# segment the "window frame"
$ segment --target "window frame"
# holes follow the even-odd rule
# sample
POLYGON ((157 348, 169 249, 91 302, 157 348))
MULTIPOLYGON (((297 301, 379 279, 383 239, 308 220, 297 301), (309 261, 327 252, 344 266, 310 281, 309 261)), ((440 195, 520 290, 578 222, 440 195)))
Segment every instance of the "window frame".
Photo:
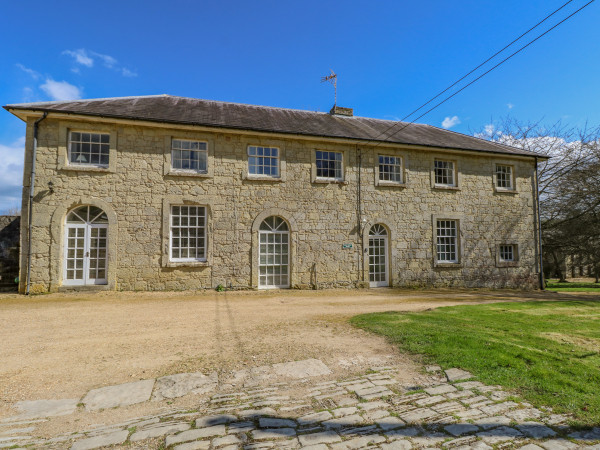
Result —
MULTIPOLYGON (((67 161, 68 165, 76 167, 78 166, 83 167, 93 167, 105 169, 109 167, 110 163, 110 155, 111 141, 110 143, 111 134, 108 132, 84 130, 70 129, 67 135, 67 161), (108 163, 76 162, 71 161, 72 152, 73 134, 76 133, 82 135, 86 134, 99 136, 99 140, 97 143, 93 142, 93 138, 90 138, 89 143, 83 141, 81 135, 79 141, 76 142, 82 145, 86 143, 90 145, 96 144, 100 146, 106 146, 106 155, 108 159, 108 163), (108 136, 108 142, 102 142, 102 136, 108 136)), ((99 160, 102 155, 102 149, 100 149, 99 160)), ((91 148, 89 154, 92 155, 91 148)), ((83 153, 81 150, 79 153, 83 153)))
POLYGON ((375 186, 400 187, 405 187, 407 180, 407 166, 406 157, 403 155, 399 155, 396 153, 381 151, 375 155, 375 186), (400 159, 400 173, 401 181, 383 180, 380 179, 381 175, 381 163, 378 161, 383 157, 400 159))
MULTIPOLYGON (((171 137, 171 146, 170 150, 171 154, 170 159, 170 171, 177 173, 186 173, 202 175, 208 175, 209 159, 209 144, 207 140, 203 140, 188 138, 171 137), (199 154, 203 153, 204 155, 206 168, 202 170, 200 169, 194 169, 176 168, 173 163, 174 161, 173 152, 177 150, 182 151, 198 152, 199 154), (173 146, 176 141, 179 142, 187 142, 200 144, 204 144, 205 149, 174 149, 173 146)), ((198 158, 198 162, 200 162, 200 158, 198 158)))
POLYGON ((519 264, 519 245, 511 241, 503 242, 496 245, 496 267, 517 267, 519 264), (508 247, 508 246, 512 247, 513 256, 513 260, 507 260, 502 258, 501 254, 502 250, 502 247, 508 247))
POLYGON ((116 127, 107 126, 103 124, 87 123, 80 123, 68 121, 58 121, 58 133, 57 170, 62 171, 91 172, 108 173, 112 173, 116 172, 117 158, 117 141, 118 135, 116 127), (71 132, 79 133, 102 134, 109 134, 109 142, 108 165, 70 163, 70 142, 71 132))
POLYGON ((516 193, 516 187, 515 168, 514 164, 507 163, 503 162, 495 162, 493 166, 493 183, 495 192, 512 193, 516 193), (507 167, 511 170, 510 176, 510 180, 511 186, 509 187, 503 187, 498 185, 499 180, 498 175, 498 169, 500 166, 507 167))
POLYGON ((160 262, 161 267, 171 268, 178 267, 209 267, 212 265, 213 243, 212 234, 213 230, 212 223, 212 207, 210 203, 199 203, 195 197, 177 195, 168 195, 163 199, 162 206, 162 248, 160 262), (205 208, 205 232, 204 230, 205 248, 204 259, 172 260, 171 243, 171 206, 192 206, 205 208))
MULTIPOLYGON (((332 183, 347 184, 345 174, 346 167, 346 163, 348 155, 346 150, 326 148, 321 148, 317 149, 314 149, 312 153, 312 183, 332 183), (341 159, 339 160, 340 166, 340 177, 326 177, 318 175, 317 160, 317 155, 319 152, 324 153, 332 153, 341 155, 341 159)), ((337 167, 333 169, 337 171, 337 167)))
MULTIPOLYGON (((282 175, 282 150, 279 146, 271 145, 255 144, 251 143, 246 146, 247 166, 247 177, 257 179, 281 179, 282 175), (251 167, 250 158, 267 158, 271 159, 276 158, 276 162, 277 174, 275 175, 269 174, 251 173, 251 167), (277 150, 277 156, 273 157, 272 155, 267 156, 261 155, 263 156, 251 155, 250 152, 250 148, 263 149, 277 150)), ((268 166, 262 165, 254 165, 257 167, 266 167, 268 166)), ((274 167, 270 165, 267 167, 274 167)))
POLYGON ((459 262, 458 241, 458 221, 453 219, 438 219, 436 222, 436 258, 439 263, 446 264, 455 264, 459 262), (451 249, 440 250, 440 246, 449 247, 451 249), (440 255, 448 255, 448 258, 441 258, 440 255), (445 230, 445 234, 440 233, 441 230, 445 230))
POLYGON ((452 214, 442 214, 438 215, 432 215, 432 238, 433 236, 432 245, 433 263, 435 268, 463 268, 463 263, 462 257, 463 253, 463 244, 462 227, 464 220, 463 216, 452 214), (451 221, 455 223, 456 233, 455 240, 456 258, 454 261, 444 260, 438 260, 438 221, 451 221))
POLYGON ((189 177, 201 179, 204 178, 212 178, 214 174, 214 151, 215 141, 211 135, 204 133, 184 131, 179 131, 175 134, 165 134, 164 139, 163 170, 163 176, 168 177, 189 177), (181 169, 174 169, 172 162, 172 140, 192 141, 199 142, 206 142, 207 151, 207 168, 206 172, 199 172, 195 170, 181 169))
MULTIPOLYGON (((170 262, 178 263, 182 263, 207 262, 207 210, 205 206, 201 205, 177 204, 171 204, 169 208, 169 246, 168 253, 170 262), (202 236, 196 235, 196 239, 202 237, 204 244, 202 248, 204 256, 200 257, 173 258, 173 249, 174 251, 173 242, 174 238, 173 233, 174 228, 181 229, 186 228, 181 225, 173 226, 173 220, 174 216, 173 211, 174 208, 197 208, 203 210, 203 217, 204 223, 202 227, 198 225, 192 226, 187 224, 188 234, 190 229, 202 229, 202 236)), ((192 247, 189 246, 185 247, 176 247, 180 249, 185 248, 189 251, 192 247)), ((196 245, 196 252, 198 252, 199 247, 196 245)), ((179 217, 180 219, 184 217, 180 213, 179 217)), ((187 218, 193 217, 188 213, 187 218)), ((196 221, 200 216, 196 215, 196 221)))
POLYGON ((458 174, 458 164, 457 160, 449 158, 435 157, 432 164, 432 187, 439 189, 458 189, 459 185, 458 174), (452 165, 452 183, 439 183, 437 180, 437 172, 438 168, 436 166, 436 162, 451 163, 452 165))

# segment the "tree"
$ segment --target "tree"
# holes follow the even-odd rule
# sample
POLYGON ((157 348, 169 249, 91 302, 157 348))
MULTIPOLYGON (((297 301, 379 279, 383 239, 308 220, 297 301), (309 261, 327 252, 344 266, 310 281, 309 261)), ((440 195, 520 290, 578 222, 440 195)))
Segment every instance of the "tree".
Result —
POLYGON ((570 128, 558 122, 548 128, 538 123, 523 124, 512 118, 505 118, 497 124, 486 126, 483 132, 475 133, 475 136, 552 157, 546 162, 540 162, 538 172, 539 180, 540 212, 545 269, 546 274, 558 276, 562 282, 566 279, 565 264, 568 258, 586 261, 598 283, 600 275, 600 127, 570 128))
POLYGON ((17 206, 13 206, 6 209, 2 212, 2 215, 11 216, 21 216, 21 208, 17 206))

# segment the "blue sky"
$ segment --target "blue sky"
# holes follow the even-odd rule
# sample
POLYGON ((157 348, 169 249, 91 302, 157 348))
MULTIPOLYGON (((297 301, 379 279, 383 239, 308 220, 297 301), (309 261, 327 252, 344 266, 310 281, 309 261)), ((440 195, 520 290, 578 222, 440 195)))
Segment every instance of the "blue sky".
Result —
MULTIPOLYGON (((0 8, 0 103, 4 104, 62 99, 165 94, 328 112, 333 103, 333 86, 319 82, 332 68, 338 75, 338 105, 354 108, 355 115, 389 119, 400 119, 567 1, 558 0, 394 1, 203 1, 45 1, 32 0, 25 2, 3 2, 0 8)), ((419 121, 469 134, 508 114, 521 121, 540 120, 550 123, 560 120, 570 125, 600 124, 600 3, 598 1, 419 121)), ((25 124, 4 110, 0 111, 0 211, 19 204, 25 124)), ((544 30, 587 2, 574 0, 539 30, 544 30)))

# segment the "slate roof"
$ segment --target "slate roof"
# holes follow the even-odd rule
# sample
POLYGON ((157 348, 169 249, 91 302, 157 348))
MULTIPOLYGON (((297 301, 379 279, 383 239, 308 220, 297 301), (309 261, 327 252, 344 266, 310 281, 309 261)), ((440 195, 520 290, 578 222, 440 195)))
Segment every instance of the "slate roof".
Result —
POLYGON ((131 119, 165 123, 196 125, 220 128, 246 130, 308 136, 351 139, 362 143, 366 141, 408 144, 439 148, 468 150, 493 153, 540 157, 546 159, 546 156, 424 124, 409 124, 402 122, 360 117, 346 117, 326 113, 196 99, 166 95, 152 96, 124 97, 56 102, 45 102, 7 105, 3 108, 16 112, 20 110, 55 112, 112 118, 131 119))

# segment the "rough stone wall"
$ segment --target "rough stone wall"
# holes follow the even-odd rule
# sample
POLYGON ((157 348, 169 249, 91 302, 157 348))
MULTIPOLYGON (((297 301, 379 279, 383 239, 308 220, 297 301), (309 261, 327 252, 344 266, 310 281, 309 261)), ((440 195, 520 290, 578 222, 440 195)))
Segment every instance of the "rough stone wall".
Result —
MULTIPOLYGON (((361 244, 371 224, 383 222, 390 231, 391 281, 394 286, 414 285, 504 287, 533 287, 535 282, 535 244, 532 184, 533 161, 502 156, 453 153, 460 172, 459 190, 433 190, 430 177, 434 157, 448 154, 407 147, 385 150, 405 158, 407 181, 405 187, 375 186, 375 168, 381 147, 361 146, 361 215, 365 223, 359 227, 358 199, 359 157, 355 144, 265 136, 110 123, 97 124, 48 118, 40 125, 34 207, 32 282, 34 292, 58 289, 61 285, 65 214, 74 205, 92 203, 107 210, 109 218, 109 289, 137 290, 198 289, 225 286, 243 287, 256 286, 256 232, 251 231, 257 217, 264 213, 281 215, 291 225, 291 285, 326 287, 353 286, 369 278, 361 244), (208 263, 185 266, 168 263, 166 218, 169 204, 192 202, 209 207, 208 263), (65 165, 67 129, 107 131, 116 138, 116 166, 102 171, 68 169, 65 165), (169 174, 170 137, 208 140, 210 176, 181 176, 169 174), (463 259, 458 267, 440 268, 433 263, 433 214, 459 216, 463 259), (248 179, 247 172, 247 145, 279 146, 282 160, 282 179, 278 181, 248 179), (344 151, 344 183, 313 183, 314 149, 344 151), (516 194, 499 194, 494 191, 492 174, 495 161, 508 161, 516 168, 516 194), (496 245, 509 242, 519 245, 519 264, 515 267, 496 267, 496 245), (342 244, 352 244, 352 248, 344 249, 342 244)), ((28 124, 23 211, 27 212, 32 146, 32 120, 28 124)), ((26 255, 27 230, 22 235, 23 251, 26 255)))
POLYGON ((4 290, 9 289, 16 289, 15 279, 19 273, 20 222, 20 216, 0 216, 0 289, 4 290))

